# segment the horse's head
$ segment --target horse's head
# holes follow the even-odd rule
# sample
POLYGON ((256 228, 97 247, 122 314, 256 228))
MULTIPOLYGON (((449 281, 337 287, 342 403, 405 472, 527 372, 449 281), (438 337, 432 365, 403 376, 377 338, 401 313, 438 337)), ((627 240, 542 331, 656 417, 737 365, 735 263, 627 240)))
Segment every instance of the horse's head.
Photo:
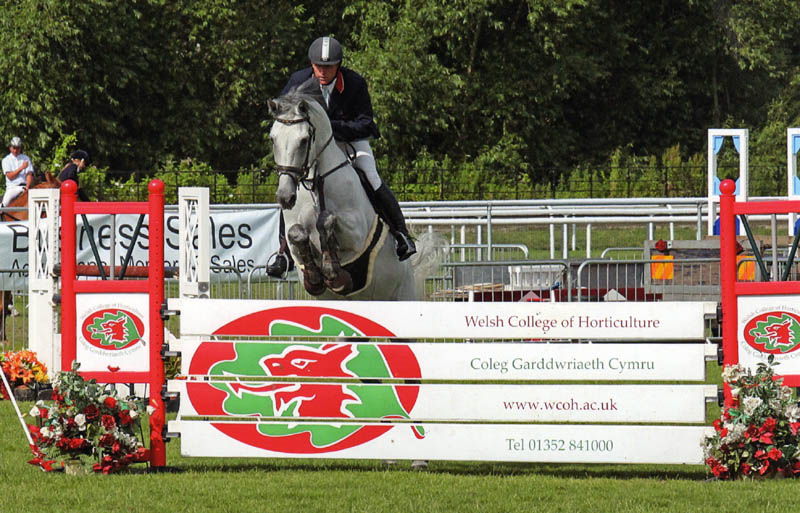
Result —
POLYGON ((273 143, 273 150, 279 181, 276 197, 281 207, 286 210, 293 208, 297 198, 297 188, 301 182, 310 181, 320 153, 330 142, 332 132, 327 115, 315 97, 305 94, 292 93, 268 102, 270 112, 275 121, 270 132, 270 137, 273 143))

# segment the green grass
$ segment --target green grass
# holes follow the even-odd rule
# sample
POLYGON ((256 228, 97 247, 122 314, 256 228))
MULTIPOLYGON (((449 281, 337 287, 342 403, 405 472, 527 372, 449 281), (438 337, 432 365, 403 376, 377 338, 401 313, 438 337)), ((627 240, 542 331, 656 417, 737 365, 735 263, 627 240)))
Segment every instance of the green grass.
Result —
MULTIPOLYGON (((710 481, 703 466, 610 465, 431 462, 429 471, 410 472, 407 461, 388 471, 379 461, 289 460, 181 458, 179 439, 167 444, 170 473, 149 473, 141 464, 119 475, 74 477, 61 472, 45 473, 26 463, 30 456, 21 427, 9 401, 0 401, 0 480, 2 491, 0 509, 3 513, 50 512, 294 512, 458 512, 463 511, 508 512, 625 512, 785 511, 796 499, 796 483, 792 480, 725 482, 710 481)), ((21 403, 21 408, 26 412, 32 403, 21 403)))

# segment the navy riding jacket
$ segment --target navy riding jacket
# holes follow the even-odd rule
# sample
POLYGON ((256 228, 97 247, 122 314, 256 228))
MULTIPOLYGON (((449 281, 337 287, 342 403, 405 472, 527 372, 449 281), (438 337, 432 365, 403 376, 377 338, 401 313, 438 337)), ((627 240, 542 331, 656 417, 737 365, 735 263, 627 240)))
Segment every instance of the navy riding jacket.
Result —
MULTIPOLYGON (((349 142, 370 137, 378 138, 380 136, 378 128, 374 121, 371 101, 366 82, 357 72, 344 67, 340 67, 334 88, 331 94, 327 111, 333 131, 334 137, 337 141, 349 142)), ((287 94, 290 90, 301 85, 313 76, 313 69, 309 67, 292 74, 281 95, 287 94)))

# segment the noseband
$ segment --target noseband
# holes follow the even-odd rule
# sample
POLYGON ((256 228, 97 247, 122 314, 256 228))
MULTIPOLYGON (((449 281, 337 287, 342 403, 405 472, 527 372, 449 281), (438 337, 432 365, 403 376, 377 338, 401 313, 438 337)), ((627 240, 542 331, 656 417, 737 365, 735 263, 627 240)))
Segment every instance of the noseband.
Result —
POLYGON ((317 168, 317 164, 320 157, 327 147, 330 145, 334 138, 332 133, 321 149, 310 162, 312 148, 315 140, 316 130, 309 117, 307 116, 297 119, 289 119, 275 118, 275 122, 287 125, 293 125, 301 123, 307 123, 310 128, 310 135, 305 150, 305 157, 302 166, 296 166, 276 165, 276 172, 278 176, 287 175, 292 179, 297 188, 301 183, 305 189, 317 193, 320 197, 321 204, 324 205, 323 187, 324 183, 324 178, 341 168, 349 164, 349 160, 346 159, 341 163, 325 173, 319 174, 317 168), (313 167, 313 175, 309 178, 311 171, 313 167))

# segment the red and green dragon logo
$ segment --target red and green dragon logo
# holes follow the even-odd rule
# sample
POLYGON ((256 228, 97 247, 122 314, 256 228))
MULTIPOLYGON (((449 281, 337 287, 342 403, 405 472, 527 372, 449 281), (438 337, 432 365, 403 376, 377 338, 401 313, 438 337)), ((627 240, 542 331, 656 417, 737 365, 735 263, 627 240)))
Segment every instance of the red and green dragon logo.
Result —
MULTIPOLYGON (((238 376, 241 381, 186 382, 188 397, 199 415, 263 417, 263 422, 211 423, 214 427, 232 438, 252 446, 276 452, 295 454, 315 454, 332 452, 360 445, 380 436, 396 426, 387 419, 408 419, 419 395, 419 385, 401 381, 421 379, 419 365, 411 349, 405 344, 361 344, 346 342, 203 342, 193 356, 188 369, 191 375, 238 376), (353 419, 369 419, 367 424, 353 419)), ((292 337, 389 337, 392 333, 373 321, 345 311, 322 307, 284 307, 257 312, 238 319, 217 330, 214 335, 266 335, 292 337)), ((422 438, 425 434, 420 426, 410 426, 416 436, 422 438)))
POLYGON ((770 311, 749 319, 744 329, 744 338, 747 344, 760 352, 770 354, 785 354, 790 353, 800 348, 800 316, 794 313, 783 311, 770 311))
POLYGON ((140 342, 144 343, 143 337, 145 332, 144 323, 140 317, 127 310, 116 308, 106 308, 91 313, 85 317, 81 331, 85 340, 95 347, 110 351, 117 351, 130 348, 140 342))

